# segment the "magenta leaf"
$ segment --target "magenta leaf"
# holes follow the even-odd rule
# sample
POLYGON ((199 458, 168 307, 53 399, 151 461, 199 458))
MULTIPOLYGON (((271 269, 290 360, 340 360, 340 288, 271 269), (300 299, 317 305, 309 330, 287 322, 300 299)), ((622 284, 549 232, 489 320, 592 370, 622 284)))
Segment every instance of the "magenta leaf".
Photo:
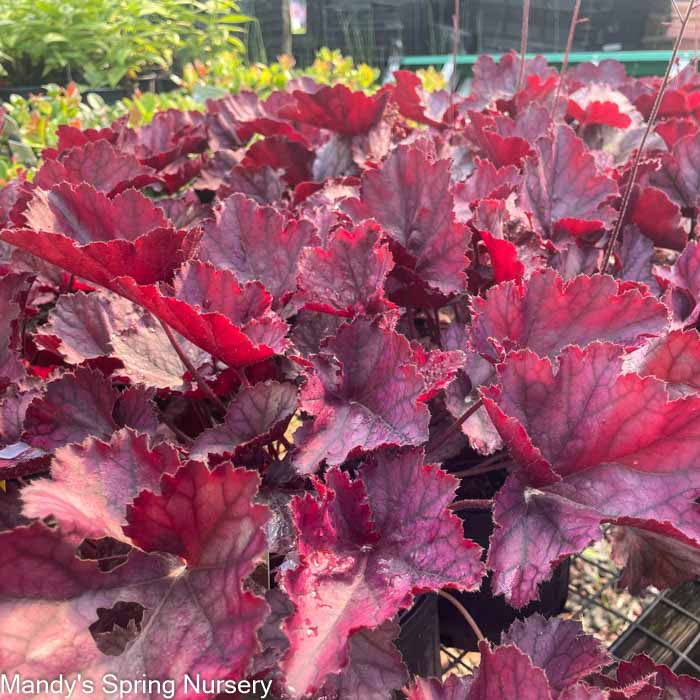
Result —
POLYGON ((513 698, 513 700, 551 700, 552 696, 545 672, 534 663, 528 656, 513 645, 502 646, 492 650, 488 642, 483 641, 478 645, 481 656, 481 663, 472 683, 466 700, 491 700, 495 698, 513 698))
POLYGON ((300 474, 314 473, 324 459, 330 465, 339 465, 355 450, 369 451, 385 445, 398 446, 419 445, 427 439, 429 411, 419 400, 425 390, 424 380, 414 362, 410 343, 402 336, 361 317, 347 325, 341 326, 336 336, 323 342, 320 354, 313 358, 315 370, 300 394, 300 408, 315 417, 313 421, 299 429, 294 437, 298 448, 294 456, 294 463, 300 474))
POLYGON ((554 563, 600 537, 599 523, 606 522, 632 526, 676 540, 696 549, 700 548, 700 530, 696 498, 700 490, 700 475, 695 467, 700 426, 700 398, 692 396, 670 402, 663 383, 652 377, 642 378, 634 374, 622 374, 621 348, 596 342, 583 350, 573 346, 561 352, 557 368, 528 350, 510 354, 499 372, 501 383, 482 392, 488 413, 519 466, 498 495, 494 515, 497 526, 491 541, 488 564, 494 571, 494 592, 505 593, 508 600, 519 608, 537 595, 536 584, 547 577, 554 563), (537 391, 529 389, 535 380, 537 391))
POLYGON ((348 638, 358 630, 375 627, 390 619, 401 609, 409 606, 416 593, 447 587, 474 590, 483 575, 479 546, 463 538, 462 522, 446 509, 454 495, 457 481, 435 467, 423 466, 423 452, 415 451, 380 454, 360 469, 360 479, 353 481, 337 468, 327 472, 325 485, 317 481, 318 499, 310 495, 295 498, 292 505, 301 561, 299 566, 284 573, 283 586, 295 605, 295 614, 283 624, 292 645, 282 663, 289 692, 299 698, 319 688, 328 674, 340 671, 348 662, 348 638), (416 497, 407 502, 404 483, 417 484, 416 497), (431 526, 416 531, 414 522, 431 522, 431 526))
POLYGON ((660 169, 651 175, 650 181, 652 185, 666 193, 670 199, 682 208, 697 208, 700 203, 700 180, 697 173, 700 162, 700 136, 697 132, 679 139, 673 146, 671 152, 663 156, 660 169))
POLYGON ((402 688, 408 680, 408 674, 404 665, 401 655, 394 645, 394 641, 398 636, 400 629, 398 623, 389 620, 373 630, 361 630, 352 635, 348 644, 349 663, 339 674, 329 675, 317 697, 343 698, 345 700, 384 700, 391 695, 392 691, 402 688))
POLYGON ((675 321, 682 322, 685 327, 695 325, 700 317, 700 247, 696 241, 690 241, 672 267, 668 280, 670 284, 665 296, 666 304, 670 309, 675 321))
POLYGON ((455 221, 454 204, 450 188, 450 167, 447 161, 431 161, 422 149, 400 145, 378 170, 365 172, 362 183, 362 195, 357 218, 373 218, 380 224, 397 248, 396 263, 410 269, 423 282, 445 294, 462 291, 465 284, 466 250, 469 238, 467 229, 455 221))
POLYGON ((415 684, 409 690, 407 696, 408 700, 469 700, 469 688, 474 678, 466 678, 452 674, 443 682, 435 678, 426 679, 419 677, 415 677, 415 684))
POLYGON ((47 384, 43 395, 34 399, 27 409, 24 426, 28 442, 34 446, 49 451, 70 443, 79 443, 90 436, 109 441, 113 432, 118 428, 113 416, 117 398, 110 380, 97 371, 78 366, 73 373, 65 375, 47 384))
POLYGON ((25 516, 36 518, 55 516, 64 532, 83 537, 110 537, 123 540, 122 526, 125 522, 126 507, 143 489, 158 490, 162 474, 175 472, 181 465, 176 449, 164 443, 151 447, 146 436, 127 428, 114 433, 109 442, 89 437, 80 444, 72 444, 57 449, 51 463, 51 479, 33 480, 22 492, 25 516))
MULTIPOLYGON (((53 679, 62 674, 70 679, 79 674, 94 681, 100 700, 107 698, 101 689, 101 679, 107 672, 131 681, 144 677, 163 680, 189 673, 210 680, 242 676, 258 647, 256 633, 269 611, 265 601, 243 588, 243 579, 250 574, 264 547, 264 527, 269 513, 264 506, 251 504, 258 485, 257 475, 225 465, 210 473, 202 464, 192 463, 171 477, 163 477, 163 496, 144 491, 130 511, 129 535, 143 547, 161 546, 172 557, 133 551, 125 564, 103 574, 94 562, 77 559, 74 546, 41 523, 2 534, 0 560, 5 571, 13 571, 0 585, 0 663, 7 674, 19 673, 25 679, 53 679)), ((178 684, 175 697, 181 700, 192 697, 178 684)), ((147 700, 156 700, 156 691, 146 692, 147 700)))
POLYGON ((352 230, 338 229, 325 248, 308 248, 304 250, 299 262, 299 283, 306 308, 351 318, 357 314, 383 311, 389 304, 384 298, 384 283, 393 266, 393 260, 387 244, 380 244, 381 230, 376 224, 366 223, 352 230))
POLYGON ((523 184, 520 190, 521 206, 530 212, 535 230, 546 238, 553 238, 555 224, 562 219, 599 220, 602 216, 601 207, 611 197, 617 194, 617 186, 612 179, 599 174, 593 157, 570 127, 562 125, 555 128, 554 136, 544 136, 536 142, 537 155, 525 159, 523 184))
POLYGON ((215 221, 206 224, 199 254, 201 259, 233 272, 240 282, 260 280, 277 300, 296 290, 297 263, 303 247, 316 243, 314 227, 307 221, 289 221, 277 210, 268 206, 262 207, 250 198, 237 193, 225 200, 215 214, 215 221))
POLYGON ((557 698, 562 692, 610 663, 612 658, 595 638, 584 633, 581 623, 575 620, 568 620, 557 618, 548 619, 536 613, 525 620, 516 620, 502 638, 502 644, 513 644, 530 657, 533 664, 544 671, 548 678, 553 697, 557 698))
MULTIPOLYGON (((118 359, 124 367, 118 373, 127 375, 134 381, 158 388, 183 389, 186 383, 183 379, 186 369, 157 320, 126 299, 107 292, 93 292, 89 294, 79 292, 70 296, 61 297, 51 312, 48 323, 40 328, 47 336, 38 336, 37 342, 51 347, 51 336, 61 340, 56 349, 69 363, 79 364, 88 359, 107 357, 118 359)), ((198 366, 209 359, 206 354, 180 336, 179 342, 194 365, 198 366)))
POLYGON ((572 344, 584 346, 597 340, 607 340, 633 348, 644 336, 658 335, 667 327, 667 308, 652 296, 602 275, 579 276, 565 283, 553 270, 542 270, 534 273, 527 282, 519 284, 507 282, 489 290, 483 298, 474 298, 472 304, 475 317, 472 330, 472 337, 475 348, 485 356, 497 359, 503 349, 527 348, 541 355, 554 356, 566 346, 572 344))
POLYGON ((257 384, 249 388, 242 388, 229 405, 223 424, 205 431, 198 436, 191 450, 191 456, 197 458, 206 458, 208 454, 231 454, 237 446, 244 445, 259 438, 263 440, 281 424, 285 423, 296 410, 297 400, 297 388, 290 383, 267 382, 257 384))

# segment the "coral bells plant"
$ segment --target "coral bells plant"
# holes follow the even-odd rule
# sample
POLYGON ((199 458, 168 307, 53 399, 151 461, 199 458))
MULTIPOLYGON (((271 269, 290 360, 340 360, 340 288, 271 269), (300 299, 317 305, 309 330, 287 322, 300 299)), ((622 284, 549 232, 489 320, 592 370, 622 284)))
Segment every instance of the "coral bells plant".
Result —
POLYGON ((132 682, 121 697, 157 700, 170 679, 176 700, 248 696, 255 680, 258 697, 390 700, 398 690, 412 700, 594 700, 699 698, 700 683, 640 656, 618 666, 579 623, 536 615, 517 621, 498 639, 480 640, 481 664, 472 677, 441 680, 410 676, 396 644, 404 614, 425 593, 477 590, 488 573, 492 592, 518 609, 536 600, 555 567, 608 532, 628 589, 671 586, 700 575, 700 249, 695 239, 700 190, 695 164, 700 148, 700 78, 692 66, 673 77, 633 174, 633 162, 660 86, 658 79, 630 79, 615 61, 580 65, 561 78, 540 58, 525 63, 508 54, 498 62, 479 58, 469 98, 425 93, 414 74, 398 71, 395 83, 371 95, 301 79, 264 100, 246 92, 208 103, 206 114, 166 111, 136 130, 121 120, 99 131, 64 126, 33 179, 18 177, 0 190, 0 546, 0 659, 4 698, 51 697, 41 682, 75 683, 73 697, 107 699, 120 695, 103 678, 132 682), (490 511, 494 528, 486 552, 472 540, 464 509, 490 511))

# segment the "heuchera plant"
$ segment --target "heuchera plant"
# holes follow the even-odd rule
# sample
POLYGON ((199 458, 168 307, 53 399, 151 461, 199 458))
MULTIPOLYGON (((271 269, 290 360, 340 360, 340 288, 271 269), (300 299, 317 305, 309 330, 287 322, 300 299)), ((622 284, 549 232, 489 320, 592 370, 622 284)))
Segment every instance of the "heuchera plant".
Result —
MULTIPOLYGON (((518 609, 531 602, 559 563, 609 532, 623 581, 632 591, 678 584, 700 574, 700 250, 694 238, 700 198, 700 76, 690 67, 673 78, 645 152, 612 260, 602 260, 659 81, 630 79, 615 61, 578 66, 563 81, 541 58, 526 62, 524 88, 516 93, 519 58, 479 59, 469 98, 424 92, 414 74, 398 71, 395 83, 370 96, 301 79, 263 101, 250 92, 210 102, 206 114, 167 111, 137 130, 120 121, 101 131, 63 127, 32 182, 21 176, 0 190, 0 479, 0 670, 24 680, 63 678, 96 681, 95 699, 111 697, 98 683, 109 672, 121 678, 267 679, 276 698, 390 699, 401 687, 411 700, 595 700, 699 698, 700 684, 640 656, 610 672, 611 657, 575 622, 536 616, 514 623, 497 646, 481 640, 481 666, 471 678, 410 679, 395 644, 401 617, 421 593, 476 590, 489 570, 493 591, 518 609), (494 527, 487 553, 473 542, 459 512, 472 507, 492 509, 494 527)), ((177 700, 211 696, 179 684, 177 700)), ((158 693, 140 688, 127 697, 156 700, 158 693)))

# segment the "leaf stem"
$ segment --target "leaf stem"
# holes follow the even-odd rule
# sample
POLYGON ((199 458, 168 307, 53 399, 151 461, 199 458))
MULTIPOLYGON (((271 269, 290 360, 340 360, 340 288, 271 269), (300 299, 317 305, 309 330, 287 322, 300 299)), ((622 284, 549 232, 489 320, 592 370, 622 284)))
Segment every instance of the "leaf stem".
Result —
POLYGON ((506 466, 502 463, 507 459, 506 455, 500 453, 491 456, 476 466, 460 471, 452 473, 452 475, 458 478, 474 476, 501 470, 506 466))
POLYGON ((189 445, 193 444, 194 440, 188 435, 175 425, 173 421, 166 417, 162 411, 160 413, 160 418, 175 434, 180 440, 189 445))
POLYGON ((520 92, 523 87, 525 76, 525 64, 528 40, 529 28, 530 0, 523 0, 523 10, 521 34, 521 39, 520 56, 521 60, 519 68, 518 79, 516 93, 520 92))
POLYGON ((479 642, 486 640, 478 625, 474 619, 464 606, 452 595, 444 591, 440 590, 437 594, 449 601, 461 614, 469 626, 479 642))
POLYGON ((222 412, 226 413, 226 407, 216 395, 206 381, 195 367, 190 359, 186 354, 172 332, 168 325, 159 319, 161 325, 172 346, 175 350, 183 364, 191 375, 195 378, 197 384, 202 391, 222 412))
POLYGON ((553 119, 566 75, 571 51, 573 46, 573 42, 575 33, 575 29, 578 23, 578 18, 581 4, 581 0, 576 0, 568 35, 566 47, 560 72, 554 100, 550 113, 550 119, 553 119))
POLYGON ((493 499, 464 499, 451 503, 449 509, 455 512, 469 509, 482 510, 490 510, 493 506, 494 502, 493 499))
POLYGON ((452 110, 453 102, 457 84, 457 59, 459 47, 459 40, 460 6, 460 0, 454 0, 453 27, 453 40, 452 73, 450 83, 450 113, 452 110))
POLYGON ((457 432, 466 421, 470 417, 482 407, 483 403, 483 399, 478 399, 475 403, 470 406, 456 421, 449 426, 442 437, 443 440, 450 436, 455 432, 457 432))
POLYGON ((667 87, 669 82, 672 69, 676 61, 683 37, 695 5, 695 0, 691 0, 682 21, 662 83, 656 97, 643 135, 636 154, 632 170, 624 193, 619 215, 613 231, 606 247, 600 273, 606 273, 622 228, 625 216, 630 203, 632 193, 639 169, 646 142, 655 122, 667 87))

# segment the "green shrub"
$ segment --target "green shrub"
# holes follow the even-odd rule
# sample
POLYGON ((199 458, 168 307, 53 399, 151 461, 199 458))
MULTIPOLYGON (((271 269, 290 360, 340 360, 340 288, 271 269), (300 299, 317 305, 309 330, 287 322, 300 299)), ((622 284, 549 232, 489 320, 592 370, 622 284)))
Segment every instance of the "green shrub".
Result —
POLYGON ((115 86, 150 71, 169 71, 175 59, 185 62, 196 56, 208 57, 225 50, 241 50, 244 46, 236 34, 241 32, 248 18, 240 14, 236 0, 0 0, 0 65, 11 85, 40 84, 49 81, 66 83, 72 80, 91 86, 115 86))

